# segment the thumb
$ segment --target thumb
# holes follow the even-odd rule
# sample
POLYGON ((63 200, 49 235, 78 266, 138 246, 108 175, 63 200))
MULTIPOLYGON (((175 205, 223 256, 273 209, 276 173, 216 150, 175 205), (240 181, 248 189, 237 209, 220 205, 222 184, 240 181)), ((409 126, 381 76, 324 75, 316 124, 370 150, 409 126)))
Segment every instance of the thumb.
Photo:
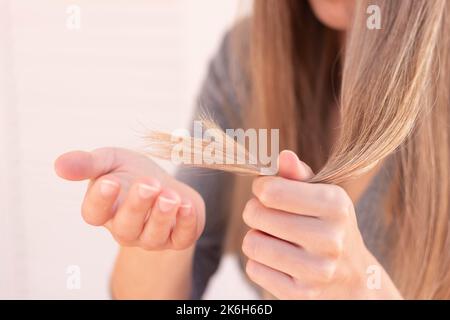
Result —
POLYGON ((299 159, 295 153, 289 150, 284 150, 279 154, 278 161, 278 175, 284 178, 303 181, 312 178, 314 174, 310 167, 303 162, 299 160, 299 159))
POLYGON ((104 149, 99 149, 93 152, 73 151, 63 154, 56 159, 54 165, 55 171, 57 175, 64 179, 75 181, 90 179, 96 178, 113 170, 115 165, 111 160, 115 158, 111 156, 112 150, 106 148, 104 149))

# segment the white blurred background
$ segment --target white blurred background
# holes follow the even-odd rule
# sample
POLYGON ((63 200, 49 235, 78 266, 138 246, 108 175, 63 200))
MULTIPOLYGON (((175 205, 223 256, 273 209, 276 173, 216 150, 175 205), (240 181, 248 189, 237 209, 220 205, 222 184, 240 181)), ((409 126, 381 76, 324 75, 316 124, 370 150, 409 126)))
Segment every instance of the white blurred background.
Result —
MULTIPOLYGON (((145 127, 155 126, 169 130, 186 126, 209 60, 217 48, 224 32, 243 14, 248 13, 249 0, 72 0, 0 0, 0 298, 47 299, 109 299, 108 281, 117 247, 105 229, 88 226, 82 221, 79 208, 86 184, 64 182, 53 173, 53 161, 59 154, 72 149, 88 150, 102 146, 119 146, 133 149, 142 145, 139 135, 145 127), (67 287, 67 279, 80 271, 80 289, 67 287)), ((254 298, 252 291, 244 285, 233 258, 227 257, 207 291, 206 298, 254 298)))

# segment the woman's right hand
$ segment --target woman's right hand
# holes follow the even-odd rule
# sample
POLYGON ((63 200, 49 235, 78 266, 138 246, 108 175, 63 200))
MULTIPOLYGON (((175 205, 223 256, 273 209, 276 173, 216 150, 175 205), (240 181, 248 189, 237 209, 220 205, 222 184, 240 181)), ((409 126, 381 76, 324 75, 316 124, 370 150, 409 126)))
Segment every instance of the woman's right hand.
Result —
POLYGON ((179 250, 185 249, 193 245, 203 230, 205 222, 204 201, 198 193, 186 185, 175 180, 144 155, 124 149, 112 148, 101 148, 92 152, 74 151, 61 155, 55 162, 55 171, 62 178, 73 181, 90 180, 82 206, 82 216, 87 223, 96 226, 105 226, 122 246, 133 246, 148 250, 174 249, 179 250))

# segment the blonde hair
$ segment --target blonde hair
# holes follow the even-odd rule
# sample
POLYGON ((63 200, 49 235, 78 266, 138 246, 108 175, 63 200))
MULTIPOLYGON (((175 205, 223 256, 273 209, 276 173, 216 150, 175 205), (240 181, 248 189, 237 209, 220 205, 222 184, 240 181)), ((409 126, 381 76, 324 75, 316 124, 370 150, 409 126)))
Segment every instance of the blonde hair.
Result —
MULTIPOLYGON (((235 46, 235 54, 248 62, 243 68, 250 80, 251 94, 244 102, 248 107, 244 118, 247 128, 280 128, 280 149, 292 149, 318 173, 309 182, 341 184, 358 177, 391 154, 395 161, 395 175, 382 208, 387 214, 386 220, 390 228, 395 231, 389 243, 389 269, 395 283, 405 298, 450 298, 449 191, 449 134, 450 46, 448 32, 450 28, 450 5, 446 0, 385 1, 357 1, 353 24, 347 34, 345 50, 341 56, 340 35, 324 26, 316 19, 307 1, 287 0, 256 0, 250 30, 250 50, 242 56, 241 45, 235 46), (325 131, 330 109, 336 102, 339 106, 340 114, 339 138, 331 147, 325 131), (366 26, 366 7, 375 4, 381 8, 382 30, 369 30, 366 26)), ((244 230, 240 215, 243 205, 249 196, 249 180, 236 178, 235 198, 230 237, 239 245, 244 230)), ((243 38, 239 31, 235 31, 236 38, 243 38)))
POLYGON ((252 89, 252 113, 247 118, 249 125, 280 129, 281 148, 292 149, 318 173, 311 181, 339 184, 357 177, 394 152, 396 165, 395 176, 386 200, 388 216, 387 220, 395 231, 389 250, 391 277, 406 298, 450 298, 449 193, 449 134, 450 46, 448 33, 450 29, 450 5, 446 0, 384 1, 357 1, 353 25, 348 33, 341 71, 336 65, 339 54, 339 35, 321 25, 314 16, 306 1, 284 0, 255 1, 251 30, 250 70, 252 89), (333 105, 336 78, 341 78, 338 102, 341 120, 338 140, 332 148, 327 148, 323 133, 329 108, 333 105), (366 26, 366 7, 375 4, 381 8, 382 30, 369 30, 366 26))

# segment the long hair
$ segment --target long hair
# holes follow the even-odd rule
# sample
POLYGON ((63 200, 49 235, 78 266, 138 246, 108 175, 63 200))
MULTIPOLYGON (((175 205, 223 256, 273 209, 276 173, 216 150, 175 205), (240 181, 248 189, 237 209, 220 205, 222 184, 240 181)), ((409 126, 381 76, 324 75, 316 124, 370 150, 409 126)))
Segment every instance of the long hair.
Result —
MULTIPOLYGON (((345 49, 339 46, 340 34, 322 25, 315 17, 307 1, 289 0, 256 0, 251 20, 248 71, 251 87, 250 107, 245 119, 246 126, 257 128, 280 128, 280 147, 293 150, 318 173, 310 182, 343 184, 359 176, 391 154, 395 162, 395 176, 389 188, 384 204, 380 204, 380 215, 384 210, 389 215, 385 217, 395 237, 389 240, 389 263, 392 279, 406 298, 450 298, 449 193, 449 159, 450 21, 450 3, 444 0, 369 1, 381 7, 381 30, 369 30, 366 26, 368 1, 357 1, 352 25, 346 34, 345 49), (328 114, 333 105, 338 105, 340 117, 338 141, 330 147, 325 130, 328 114)), ((242 203, 244 191, 238 189, 236 201, 242 203)))
MULTIPOLYGON (((449 142, 450 66, 450 2, 443 0, 357 0, 352 24, 345 36, 345 49, 341 45, 343 35, 324 26, 314 15, 307 1, 291 0, 255 0, 249 28, 235 28, 232 54, 244 63, 231 64, 230 75, 244 72, 249 80, 249 90, 238 80, 237 95, 244 107, 243 127, 279 129, 281 149, 292 149, 317 173, 310 181, 343 185, 362 175, 388 157, 394 162, 392 179, 379 208, 389 234, 386 240, 387 270, 405 298, 450 298, 450 229, 449 184, 450 148, 449 142), (381 11, 382 29, 371 30, 366 26, 368 5, 377 5, 381 11), (332 108, 339 108, 340 123, 335 143, 330 143, 329 117, 332 108)), ((239 249, 245 228, 241 215, 244 204, 250 195, 250 179, 236 176, 231 211, 228 249, 239 249)), ((149 140, 157 146, 154 155, 170 158, 171 137, 157 134, 149 140)), ((243 168, 230 166, 211 166, 223 170, 242 172, 243 168)), ((244 167, 246 173, 256 171, 251 167, 244 167)))

